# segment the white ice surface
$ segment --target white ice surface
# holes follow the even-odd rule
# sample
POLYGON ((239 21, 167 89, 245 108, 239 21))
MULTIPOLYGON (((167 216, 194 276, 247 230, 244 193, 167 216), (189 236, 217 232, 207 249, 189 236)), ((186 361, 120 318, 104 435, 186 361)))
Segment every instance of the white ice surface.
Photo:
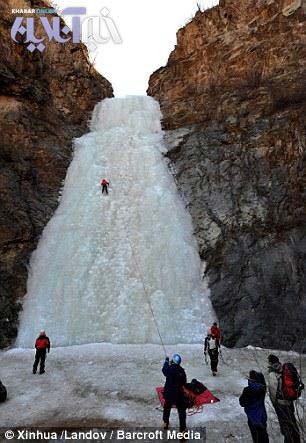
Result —
POLYGON ((159 105, 153 98, 140 96, 121 99, 106 99, 96 106, 93 114, 90 133, 75 141, 74 157, 67 173, 60 206, 46 227, 38 246, 32 257, 26 296, 24 300, 17 343, 21 347, 32 347, 33 341, 39 330, 45 329, 52 339, 53 346, 100 342, 123 343, 160 343, 150 308, 150 304, 165 343, 199 343, 206 328, 213 320, 208 290, 202 280, 201 265, 190 216, 184 206, 162 154, 165 150, 161 126, 159 105), (110 195, 102 197, 100 181, 103 176, 110 180, 110 195))
MULTIPOLYGON (((46 374, 40 375, 30 373, 35 351, 16 349, 6 352, 0 352, 0 379, 8 387, 9 400, 1 406, 1 425, 4 427, 38 425, 55 426, 110 426, 129 427, 136 426, 161 428, 161 412, 156 409, 158 402, 154 388, 165 383, 161 370, 164 356, 162 348, 157 345, 132 345, 90 344, 70 347, 52 349, 46 361, 46 374)), ((218 376, 213 378, 203 360, 202 345, 179 345, 167 347, 167 353, 179 352, 183 358, 182 366, 186 369, 189 382, 193 377, 201 380, 220 399, 220 403, 205 406, 202 413, 188 418, 187 423, 188 427, 207 426, 208 443, 236 442, 251 443, 244 410, 239 406, 238 398, 246 384, 246 375, 250 369, 266 371, 266 359, 269 351, 249 349, 235 350, 222 349, 227 366, 220 362, 218 376)), ((267 400, 270 442, 278 443, 282 441, 271 405, 267 400)), ((277 353, 282 361, 293 361, 299 368, 299 360, 296 354, 277 353)), ((177 413, 173 411, 171 417, 171 427, 176 428, 178 424, 177 413)), ((304 356, 301 361, 303 374, 306 367, 306 360, 304 356)))

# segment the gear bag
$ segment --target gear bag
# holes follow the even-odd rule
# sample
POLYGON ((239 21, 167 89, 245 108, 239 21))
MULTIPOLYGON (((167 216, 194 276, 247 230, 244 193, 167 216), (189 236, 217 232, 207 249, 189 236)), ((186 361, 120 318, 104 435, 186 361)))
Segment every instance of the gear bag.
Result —
POLYGON ((201 394, 207 389, 202 383, 195 379, 191 379, 193 380, 191 382, 186 384, 186 388, 193 393, 197 395, 199 395, 201 394))
POLYGON ((291 363, 284 363, 282 367, 282 371, 279 384, 278 391, 278 398, 280 399, 289 400, 293 401, 298 399, 301 395, 303 388, 304 390, 304 385, 298 372, 294 365, 291 363))
POLYGON ((0 380, 0 402, 2 402, 6 401, 7 397, 7 392, 6 388, 1 382, 0 380))

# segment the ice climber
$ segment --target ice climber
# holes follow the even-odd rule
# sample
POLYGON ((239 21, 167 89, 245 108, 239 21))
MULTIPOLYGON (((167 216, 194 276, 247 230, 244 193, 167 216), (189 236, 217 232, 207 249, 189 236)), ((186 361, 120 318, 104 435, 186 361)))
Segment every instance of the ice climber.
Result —
POLYGON ((45 331, 41 330, 39 334, 38 338, 36 339, 35 346, 36 351, 34 364, 33 365, 33 374, 36 374, 39 362, 40 362, 40 369, 39 373, 42 374, 45 372, 45 366, 46 352, 50 353, 50 341, 48 337, 46 335, 45 331))
POLYGON ((301 442, 299 429, 296 420, 293 400, 286 399, 284 393, 284 384, 286 384, 286 380, 283 376, 283 367, 277 356, 271 354, 268 358, 268 370, 269 374, 268 383, 270 398, 275 410, 279 423, 281 432, 284 437, 284 443, 299 443, 301 442))
POLYGON ((171 362, 169 362, 169 357, 166 357, 162 370, 163 373, 166 378, 164 389, 164 396, 165 402, 163 411, 163 415, 164 429, 168 429, 171 409, 171 407, 175 404, 179 415, 180 431, 182 432, 186 430, 186 405, 184 393, 183 388, 186 384, 187 380, 185 370, 180 366, 181 362, 181 358, 179 354, 174 354, 172 358, 171 362))
POLYGON ((204 343, 204 354, 206 359, 207 354, 207 352, 210 358, 212 375, 215 376, 217 375, 218 368, 219 349, 220 345, 217 338, 211 333, 211 329, 209 329, 204 343))
POLYGON ((101 180, 102 194, 105 192, 108 196, 108 191, 109 181, 105 178, 104 178, 101 180))
POLYGON ((244 389, 239 399, 240 404, 244 409, 248 419, 248 424, 252 437, 254 443, 268 443, 269 439, 267 431, 267 415, 265 406, 266 384, 263 374, 252 370, 249 372, 248 385, 244 389))

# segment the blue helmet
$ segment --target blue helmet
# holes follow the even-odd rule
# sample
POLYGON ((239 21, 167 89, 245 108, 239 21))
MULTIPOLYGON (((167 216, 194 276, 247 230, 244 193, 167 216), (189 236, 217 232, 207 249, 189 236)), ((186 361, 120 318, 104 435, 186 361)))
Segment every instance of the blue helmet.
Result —
POLYGON ((174 354, 172 358, 173 363, 174 363, 178 365, 180 364, 182 359, 181 360, 181 356, 178 354, 174 354))

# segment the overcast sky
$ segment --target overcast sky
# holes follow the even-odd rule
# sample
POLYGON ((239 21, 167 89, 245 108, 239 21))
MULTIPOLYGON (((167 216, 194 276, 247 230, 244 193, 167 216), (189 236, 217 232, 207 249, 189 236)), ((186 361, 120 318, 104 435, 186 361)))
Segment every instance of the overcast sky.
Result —
POLYGON ((217 0, 53 0, 61 10, 68 6, 86 6, 88 16, 102 16, 100 11, 104 8, 104 15, 109 11, 110 20, 101 20, 101 33, 104 39, 109 41, 92 47, 91 57, 95 60, 95 67, 112 83, 116 97, 132 94, 143 95, 146 91, 150 74, 160 67, 166 64, 168 57, 176 42, 176 31, 190 20, 197 9, 198 2, 202 9, 212 7, 220 2, 217 0), (109 26, 114 23, 112 33, 106 26, 107 22, 109 26), (122 42, 117 44, 113 41, 119 41, 121 36, 122 42))

